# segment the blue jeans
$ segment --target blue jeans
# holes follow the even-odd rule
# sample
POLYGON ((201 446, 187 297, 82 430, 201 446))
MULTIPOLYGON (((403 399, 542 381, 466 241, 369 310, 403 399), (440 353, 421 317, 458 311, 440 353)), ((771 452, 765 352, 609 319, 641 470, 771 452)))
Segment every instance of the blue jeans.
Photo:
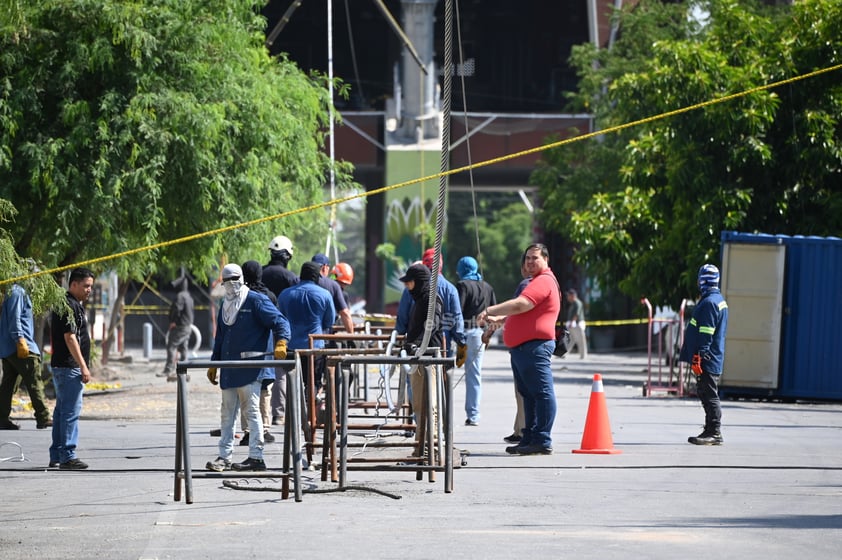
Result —
POLYGON ((81 368, 61 368, 57 367, 52 369, 53 381, 56 394, 56 402, 53 415, 52 444, 49 449, 50 462, 65 463, 77 457, 75 452, 78 442, 78 422, 81 414, 83 387, 81 368))
POLYGON ((479 422, 480 416, 479 410, 481 398, 481 374, 484 352, 484 346, 481 339, 484 330, 480 328, 474 328, 465 330, 467 350, 465 366, 465 380, 466 390, 465 411, 467 419, 474 422, 479 422))
POLYGON ((551 433, 557 409, 551 366, 551 360, 555 345, 555 340, 533 340, 510 349, 511 364, 517 388, 523 399, 525 423, 522 439, 519 446, 536 445, 547 448, 552 446, 551 433))
POLYGON ((240 387, 224 389, 222 391, 221 418, 220 416, 221 436, 219 442, 219 457, 231 461, 233 456, 233 450, 234 430, 236 419, 240 412, 240 401, 246 403, 246 414, 249 430, 249 458, 263 460, 264 438, 264 431, 259 406, 260 395, 262 383, 259 379, 249 384, 240 387))

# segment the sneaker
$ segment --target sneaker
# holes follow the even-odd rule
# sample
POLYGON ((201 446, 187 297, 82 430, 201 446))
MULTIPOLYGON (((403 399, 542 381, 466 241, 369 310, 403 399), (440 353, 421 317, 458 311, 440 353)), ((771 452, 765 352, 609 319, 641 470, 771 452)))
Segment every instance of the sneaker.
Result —
POLYGON ((48 465, 48 468, 54 468, 59 467, 60 463, 57 461, 50 461, 48 465))
POLYGON ((249 444, 249 432, 244 432, 242 438, 239 443, 240 446, 248 446, 249 444))
POLYGON ((515 455, 519 454, 518 448, 519 450, 520 446, 518 445, 514 445, 505 448, 506 453, 509 454, 515 455))
POLYGON ((88 468, 88 464, 87 464, 76 458, 67 461, 59 464, 59 469, 64 470, 83 470, 88 468))
POLYGON ((209 461, 206 465, 206 469, 210 471, 217 472, 222 472, 231 470, 232 466, 231 461, 224 459, 218 456, 215 460, 209 461))
POLYGON ((48 420, 41 421, 37 421, 36 424, 36 428, 39 429, 44 429, 49 428, 53 426, 53 423, 51 419, 46 419, 48 420))
POLYGON ((479 425, 477 421, 469 420, 471 419, 466 419, 465 422, 465 426, 471 426, 475 427, 479 425))
POLYGON ((512 434, 503 438, 503 441, 509 443, 518 443, 522 440, 522 436, 516 433, 512 433, 512 434))
POLYGON ((260 459, 255 459, 250 457, 241 463, 236 463, 232 464, 232 468, 237 471, 266 471, 266 466, 264 461, 260 459))
POLYGON ((19 430, 20 426, 16 423, 15 423, 8 419, 0 421, 0 430, 19 430))
POLYGON ((698 436, 688 438, 688 442, 695 445, 722 445, 723 439, 719 431, 705 430, 698 436))
POLYGON ((276 441, 276 439, 274 435, 267 431, 265 431, 264 434, 264 442, 267 443, 272 443, 276 441))
POLYGON ((528 445, 526 446, 519 446, 516 448, 517 454, 522 455, 550 455, 553 453, 553 449, 550 447, 546 447, 539 445, 528 445))

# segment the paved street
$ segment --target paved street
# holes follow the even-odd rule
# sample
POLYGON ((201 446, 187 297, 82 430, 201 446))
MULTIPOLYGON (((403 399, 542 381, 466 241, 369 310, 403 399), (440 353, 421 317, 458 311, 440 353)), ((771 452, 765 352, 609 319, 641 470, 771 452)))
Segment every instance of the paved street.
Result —
MULTIPOLYGON (((478 427, 463 426, 464 386, 456 386, 455 445, 467 454, 467 465, 455 471, 454 493, 445 493, 443 473, 432 483, 405 472, 348 472, 348 484, 378 491, 320 492, 337 488, 314 471, 306 471, 303 502, 279 500, 280 479, 241 479, 239 484, 272 492, 226 489, 218 478, 195 478, 193 505, 174 501, 175 385, 153 375, 162 368, 160 351, 146 362, 134 350, 132 364, 112 364, 106 382, 121 387, 85 396, 78 455, 92 466, 88 471, 70 472, 47 468, 50 431, 36 429, 30 412, 13 413, 21 431, 0 431, 0 559, 305 558, 664 558, 838 558, 842 511, 842 403, 723 402, 723 447, 695 447, 685 441, 700 431, 704 413, 696 400, 664 396, 642 397, 648 359, 645 354, 592 354, 587 362, 574 357, 554 360, 558 406, 553 456, 508 456, 502 437, 511 433, 514 399, 507 352, 496 347, 487 353, 483 382, 482 416, 478 427), (623 453, 612 455, 572 454, 580 446, 595 373, 602 373, 615 448, 623 453)), ((193 371, 189 395, 191 453, 194 469, 217 455, 216 440, 207 433, 218 424, 219 394, 200 371, 193 371)), ((265 448, 269 469, 281 468, 281 439, 265 448)), ((246 458, 245 447, 235 447, 235 460, 246 458)))

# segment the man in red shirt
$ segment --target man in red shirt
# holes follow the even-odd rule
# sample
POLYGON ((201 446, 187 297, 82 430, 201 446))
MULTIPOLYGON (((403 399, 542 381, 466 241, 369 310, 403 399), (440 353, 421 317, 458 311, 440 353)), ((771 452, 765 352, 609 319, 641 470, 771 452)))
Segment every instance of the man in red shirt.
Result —
POLYGON ((519 444, 506 448, 507 453, 523 455, 543 454, 548 455, 552 453, 551 433, 556 413, 556 403, 551 366, 551 360, 555 346, 555 325, 560 309, 560 298, 557 280, 548 265, 548 250, 543 244, 532 244, 525 251, 525 268, 532 279, 519 296, 489 307, 478 316, 478 323, 499 324, 505 320, 504 343, 510 350, 510 357, 517 389, 523 398, 525 421, 522 438, 519 444))

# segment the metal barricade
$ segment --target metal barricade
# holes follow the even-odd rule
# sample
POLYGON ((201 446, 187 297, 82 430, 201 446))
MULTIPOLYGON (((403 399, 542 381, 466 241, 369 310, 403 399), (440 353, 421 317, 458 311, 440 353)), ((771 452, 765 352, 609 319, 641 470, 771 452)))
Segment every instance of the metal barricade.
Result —
MULTIPOLYGON (((226 473, 204 472, 194 473, 191 465, 187 381, 188 369, 227 368, 255 368, 256 360, 247 360, 225 361, 197 360, 183 361, 177 363, 177 398, 174 485, 174 501, 181 501, 183 488, 186 504, 193 504, 192 478, 215 478, 242 477, 243 473, 235 472, 226 473)), ((282 479, 281 498, 289 499, 289 478, 292 474, 296 502, 302 501, 301 471, 301 447, 300 437, 302 393, 301 388, 300 368, 293 369, 296 360, 260 360, 259 367, 290 367, 291 371, 287 374, 287 391, 283 449, 283 465, 280 475, 282 479)), ((254 472, 250 471, 247 475, 252 478, 269 478, 278 477, 279 473, 271 471, 254 472)))
POLYGON ((682 397, 684 393, 683 371, 679 365, 675 354, 674 333, 678 328, 679 341, 678 348, 683 334, 683 316, 684 302, 682 302, 681 310, 678 318, 663 318, 653 317, 652 305, 646 297, 640 301, 647 307, 648 317, 647 348, 648 353, 647 380, 643 387, 643 396, 651 396, 656 392, 664 392, 682 397), (656 350, 657 378, 653 382, 653 356, 656 350), (657 350, 653 348, 653 337, 657 326, 657 350))
POLYGON ((339 430, 338 450, 339 454, 339 488, 345 488, 348 468, 355 470, 406 471, 415 472, 419 481, 427 471, 431 483, 435 481, 434 472, 445 472, 444 489, 447 494, 453 491, 453 417, 453 385, 452 376, 445 372, 443 366, 454 366, 454 359, 434 356, 359 356, 337 355, 329 360, 339 364, 343 363, 369 365, 393 364, 421 368, 424 374, 424 384, 425 424, 415 426, 419 431, 416 456, 416 464, 408 464, 407 458, 381 457, 368 461, 366 466, 350 467, 348 458, 349 402, 348 380, 344 368, 336 367, 340 373, 337 393, 340 397, 337 421, 332 413, 327 415, 331 431, 339 430), (432 402, 433 383, 438 383, 436 405, 432 402), (377 466, 369 464, 374 462, 389 463, 377 466), (438 416, 442 421, 435 422, 437 404, 438 416), (442 370, 439 376, 434 370, 438 368, 442 370))

